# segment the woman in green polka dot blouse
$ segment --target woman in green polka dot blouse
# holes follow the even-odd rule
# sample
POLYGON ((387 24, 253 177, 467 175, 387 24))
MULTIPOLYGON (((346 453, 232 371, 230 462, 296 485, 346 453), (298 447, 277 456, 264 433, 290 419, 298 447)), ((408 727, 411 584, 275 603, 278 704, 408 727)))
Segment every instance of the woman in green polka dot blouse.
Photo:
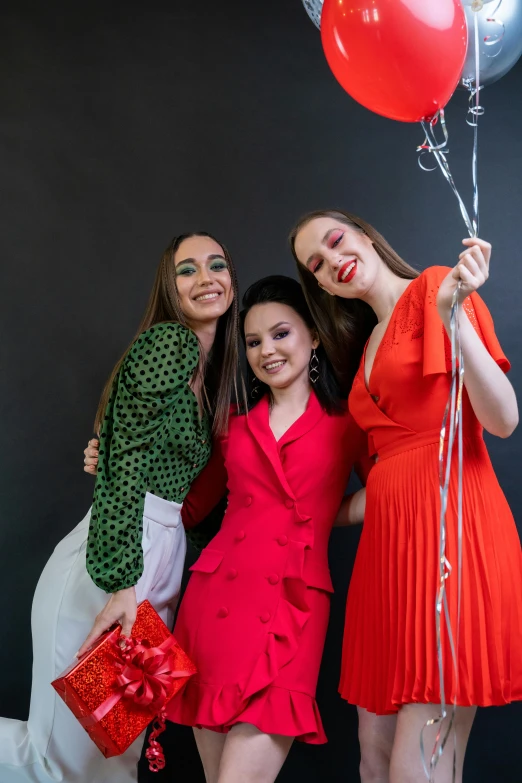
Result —
POLYGON ((142 741, 138 740, 123 756, 105 759, 51 687, 50 682, 117 620, 129 636, 139 603, 147 597, 170 627, 180 588, 187 541, 179 513, 190 485, 209 459, 213 433, 225 433, 237 366, 238 309, 236 276, 226 248, 205 232, 176 237, 163 255, 145 314, 134 341, 113 370, 101 399, 95 426, 101 437, 92 511, 57 547, 42 573, 33 602, 32 622, 34 659, 30 714, 28 722, 0 719, 0 780, 5 783, 58 780, 121 783, 135 782, 142 741))

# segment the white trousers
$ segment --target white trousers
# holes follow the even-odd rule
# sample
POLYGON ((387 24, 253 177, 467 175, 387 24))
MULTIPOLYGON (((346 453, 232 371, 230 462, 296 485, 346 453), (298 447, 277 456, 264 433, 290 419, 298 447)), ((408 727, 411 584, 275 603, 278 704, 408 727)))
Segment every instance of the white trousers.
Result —
MULTIPOLYGON (((86 570, 86 549, 90 511, 73 531, 60 542, 43 570, 36 589, 32 607, 33 675, 29 718, 27 722, 0 718, 0 783, 48 783, 53 780, 68 783, 135 783, 144 737, 143 733, 122 756, 106 759, 49 683, 57 677, 73 662, 74 656, 89 632, 96 617, 110 597, 92 582, 86 570)), ((144 572, 136 586, 137 602, 148 599, 170 629, 179 595, 186 551, 186 537, 181 521, 181 505, 167 501, 147 493, 144 507, 143 534, 144 572)))

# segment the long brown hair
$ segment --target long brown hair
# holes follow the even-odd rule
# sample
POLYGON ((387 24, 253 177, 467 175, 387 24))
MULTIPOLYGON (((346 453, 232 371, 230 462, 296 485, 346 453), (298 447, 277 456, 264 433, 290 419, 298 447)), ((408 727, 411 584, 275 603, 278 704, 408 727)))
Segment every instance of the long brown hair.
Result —
POLYGON ((298 272, 309 307, 317 327, 321 341, 333 366, 343 393, 348 394, 359 365, 364 347, 377 321, 375 314, 369 305, 358 299, 345 299, 331 295, 319 288, 316 278, 297 258, 295 250, 295 240, 300 231, 309 223, 318 218, 330 218, 338 221, 352 229, 369 237, 377 253, 389 269, 397 276, 404 279, 414 279, 420 273, 404 261, 393 249, 385 239, 372 225, 355 215, 341 210, 317 210, 307 214, 299 220, 291 232, 289 238, 292 253, 297 264, 298 272))
POLYGON ((177 322, 187 327, 186 319, 181 308, 176 284, 174 266, 174 257, 182 242, 193 237, 207 237, 215 241, 221 247, 229 269, 234 297, 231 305, 223 316, 219 318, 213 347, 208 357, 204 360, 200 349, 200 361, 196 372, 201 374, 206 405, 213 416, 213 429, 216 434, 224 433, 227 429, 230 406, 233 390, 237 399, 237 379, 238 357, 239 311, 237 275, 230 254, 224 245, 208 232, 199 231, 182 234, 172 240, 163 254, 157 270, 154 282, 147 306, 137 331, 130 344, 116 364, 111 373, 102 393, 95 418, 94 431, 99 432, 115 379, 127 355, 138 336, 155 324, 163 322, 177 322))

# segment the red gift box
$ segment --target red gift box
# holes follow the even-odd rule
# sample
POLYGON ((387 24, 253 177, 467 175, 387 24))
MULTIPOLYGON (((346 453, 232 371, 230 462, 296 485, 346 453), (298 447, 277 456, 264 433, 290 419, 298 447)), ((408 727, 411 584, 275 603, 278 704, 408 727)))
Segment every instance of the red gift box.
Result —
POLYGON ((152 767, 163 767, 161 748, 155 739, 164 725, 162 711, 165 705, 184 685, 190 676, 196 673, 196 667, 180 647, 166 626, 148 601, 140 604, 130 640, 119 641, 122 626, 118 625, 101 637, 94 647, 66 670, 52 685, 88 733, 106 758, 122 754, 156 716, 160 715, 160 724, 151 736, 151 748, 146 752, 152 767))

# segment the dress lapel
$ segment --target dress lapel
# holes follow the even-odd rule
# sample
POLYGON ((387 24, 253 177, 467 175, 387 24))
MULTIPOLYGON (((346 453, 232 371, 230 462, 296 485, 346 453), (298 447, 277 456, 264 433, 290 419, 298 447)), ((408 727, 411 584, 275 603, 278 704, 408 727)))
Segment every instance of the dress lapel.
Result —
POLYGON ((322 409, 315 394, 311 392, 306 410, 291 426, 283 435, 277 443, 279 451, 285 445, 300 438, 313 428, 326 414, 322 409))
POLYGON ((247 419, 249 430, 272 467, 279 481, 289 496, 295 500, 294 494, 287 480, 282 466, 280 454, 282 447, 304 435, 318 423, 325 414, 322 410, 314 393, 311 393, 306 411, 291 426, 284 434, 279 441, 276 441, 270 428, 269 419, 269 408, 267 395, 248 413, 247 419))
POLYGON ((293 493, 287 481, 283 471, 277 445, 269 424, 269 412, 268 395, 261 399, 247 415, 247 421, 249 430, 275 473, 279 481, 283 486, 286 492, 295 500, 293 493))

